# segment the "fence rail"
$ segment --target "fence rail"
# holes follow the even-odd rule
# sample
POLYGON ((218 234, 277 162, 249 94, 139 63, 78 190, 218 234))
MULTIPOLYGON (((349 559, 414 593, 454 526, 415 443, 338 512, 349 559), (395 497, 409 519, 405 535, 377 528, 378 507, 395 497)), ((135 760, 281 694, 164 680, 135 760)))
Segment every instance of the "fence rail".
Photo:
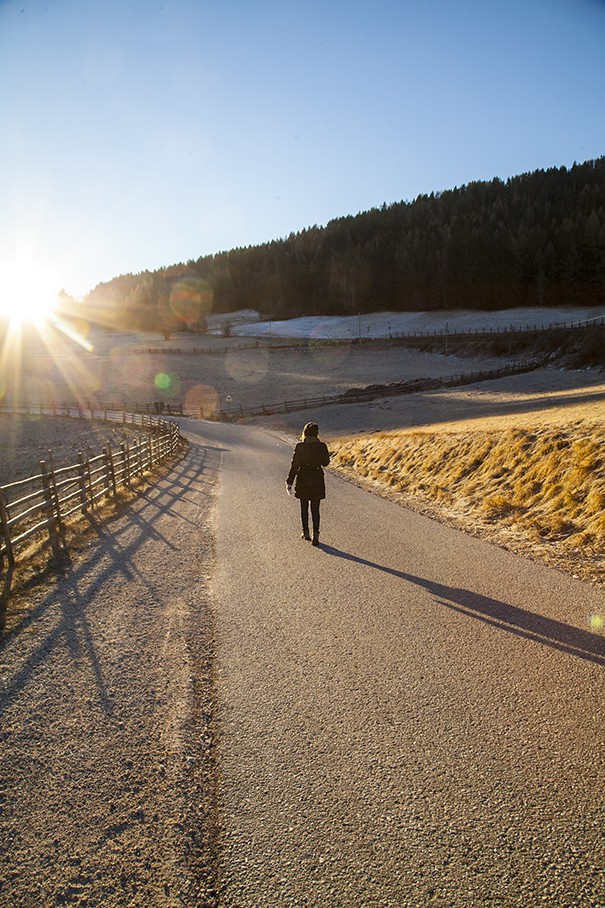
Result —
MULTIPOLYGON (((120 486, 129 487, 134 479, 175 453, 182 442, 178 424, 143 415, 116 412, 106 414, 107 421, 115 421, 142 427, 147 432, 130 442, 123 442, 115 452, 108 444, 97 456, 87 457, 79 451, 76 463, 55 469, 51 461, 41 460, 39 474, 0 486, 0 572, 6 560, 10 566, 15 565, 15 550, 37 534, 46 532, 53 550, 60 548, 65 520, 78 512, 83 513, 95 508, 102 498, 116 495, 120 486)), ((53 408, 39 408, 39 414, 56 413, 53 408)), ((56 415, 75 415, 61 412, 57 409, 56 415)))
POLYGON ((555 322, 546 324, 495 326, 490 326, 466 329, 449 328, 447 321, 445 328, 405 333, 391 333, 389 337, 400 339, 412 339, 438 337, 463 339, 468 338, 482 338, 497 335, 513 335, 557 332, 562 331, 584 329, 605 325, 605 316, 599 316, 588 319, 571 322, 555 322))
POLYGON ((271 415, 335 404, 361 403, 379 398, 467 384, 529 372, 544 364, 542 359, 533 359, 520 362, 510 363, 496 369, 454 374, 442 377, 422 378, 350 389, 340 394, 317 397, 308 397, 283 401, 277 401, 253 407, 236 406, 228 410, 205 410, 201 407, 199 413, 190 411, 187 415, 212 420, 235 420, 249 417, 271 415))
POLYGON ((38 416, 65 416, 95 420, 119 422, 125 425, 134 425, 147 429, 150 424, 148 420, 160 415, 165 416, 174 416, 183 415, 182 403, 158 401, 128 405, 124 402, 103 400, 93 401, 86 401, 76 402, 61 402, 51 401, 47 403, 30 403, 26 401, 20 404, 0 405, 0 413, 17 413, 38 416))
MULTIPOLYGON (((183 406, 182 402, 174 402, 166 406, 170 411, 162 410, 167 415, 176 415, 216 421, 232 421, 245 418, 293 411, 334 404, 359 403, 375 399, 426 390, 472 383, 531 371, 544 363, 541 358, 507 364, 497 369, 454 374, 444 377, 415 379, 385 384, 374 384, 366 387, 354 388, 338 394, 270 402, 255 406, 233 405, 227 409, 223 407, 208 409, 201 407, 183 406)), ((147 428, 155 418, 142 413, 124 412, 118 403, 109 401, 90 407, 67 402, 33 406, 11 407, 10 411, 39 415, 64 415, 119 422, 128 425, 137 425, 147 428)), ((0 407, 0 413, 7 408, 0 407)))
POLYGON ((130 349, 126 349, 124 353, 131 353, 134 355, 181 355, 202 356, 223 355, 235 352, 256 349, 262 344, 257 340, 252 340, 248 343, 241 343, 228 346, 206 348, 190 347, 134 347, 130 349))
MULTIPOLYGON (((446 320, 442 327, 427 330, 402 332, 390 331, 382 336, 372 336, 363 333, 361 322, 356 332, 347 337, 335 338, 310 338, 282 335, 233 335, 242 338, 242 342, 229 345, 212 347, 183 347, 179 346, 163 347, 143 346, 127 348, 123 351, 125 355, 157 355, 204 356, 223 355, 240 351, 252 350, 267 345, 275 349, 295 349, 303 347, 324 345, 381 343, 387 340, 416 340, 424 338, 454 338, 458 340, 471 339, 476 340, 486 337, 555 332, 563 330, 587 329, 598 325, 605 326, 605 316, 596 316, 591 318, 567 322, 555 322, 518 325, 499 325, 471 328, 459 328, 450 326, 446 320), (248 342, 243 341, 243 337, 250 337, 248 342)), ((363 315, 350 317, 364 319, 363 315)))

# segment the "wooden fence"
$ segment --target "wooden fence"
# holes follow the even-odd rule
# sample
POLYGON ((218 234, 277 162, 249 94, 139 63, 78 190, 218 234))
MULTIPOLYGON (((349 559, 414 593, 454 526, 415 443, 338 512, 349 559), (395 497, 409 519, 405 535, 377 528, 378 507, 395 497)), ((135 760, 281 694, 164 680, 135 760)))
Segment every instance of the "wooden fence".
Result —
POLYGON ((597 316, 588 319, 566 322, 552 322, 544 324, 500 325, 471 328, 450 326, 446 320, 444 326, 430 330, 399 332, 389 330, 387 335, 376 337, 364 335, 360 324, 357 332, 346 338, 299 338, 276 335, 272 336, 263 335, 258 339, 250 334, 250 342, 221 347, 205 348, 168 347, 161 348, 139 347, 125 351, 139 355, 148 354, 164 354, 201 356, 214 355, 222 355, 241 350, 248 350, 268 345, 277 349, 286 349, 313 346, 347 345, 361 343, 365 345, 372 343, 379 344, 387 340, 411 341, 424 338, 456 339, 462 341, 466 339, 478 340, 499 335, 504 336, 555 332, 563 330, 587 329, 599 325, 605 325, 605 316, 597 316))
POLYGON ((147 420, 153 420, 149 413, 160 412, 164 415, 184 416, 217 421, 232 421, 244 418, 300 410, 333 404, 358 403, 375 399, 441 387, 448 387, 472 383, 530 371, 543 364, 543 360, 532 359, 526 361, 510 363, 497 369, 455 374, 439 378, 414 379, 386 384, 375 384, 365 387, 353 388, 338 394, 278 401, 249 407, 237 404, 229 407, 207 409, 183 405, 181 401, 162 404, 155 402, 132 407, 138 413, 126 412, 121 403, 108 401, 77 403, 62 402, 6 408, 0 407, 0 414, 4 409, 36 415, 63 415, 82 418, 98 419, 147 426, 147 420))
POLYGON ((390 333, 389 338, 400 339, 437 338, 478 339, 490 337, 497 335, 512 335, 553 333, 561 331, 589 329, 595 326, 605 325, 605 317, 599 316, 579 321, 559 323, 515 325, 504 326, 504 325, 473 328, 451 328, 446 321, 444 328, 406 333, 390 333))
POLYGON ((256 349, 261 346, 261 342, 257 340, 250 340, 252 342, 236 344, 229 346, 208 348, 186 347, 165 347, 161 348, 153 347, 135 347, 131 349, 127 349, 123 352, 137 355, 183 355, 202 356, 223 355, 234 352, 256 349))
POLYGON ((204 419, 230 421, 248 417, 286 413, 334 404, 343 404, 360 403, 380 398, 422 391, 468 384, 532 371, 542 365, 544 361, 531 359, 522 362, 510 363, 497 369, 455 374, 443 377, 421 378, 386 384, 374 384, 369 386, 350 389, 340 394, 317 397, 308 397, 283 401, 277 401, 253 407, 235 406, 227 410, 204 410, 200 408, 199 413, 190 411, 187 415, 204 419))
POLYGON ((38 474, 0 487, 0 571, 4 568, 5 559, 11 567, 15 562, 15 550, 36 534, 47 533, 54 551, 59 546, 66 519, 79 512, 84 513, 97 505, 102 498, 114 496, 120 486, 129 487, 133 480, 176 452, 182 442, 178 424, 143 415, 115 413, 109 420, 139 426, 147 431, 132 442, 124 442, 116 452, 108 445, 96 456, 89 458, 79 451, 76 464, 55 469, 52 462, 41 460, 38 474))
POLYGON ((118 422, 127 425, 134 425, 146 428, 149 424, 145 421, 154 414, 158 416, 183 416, 182 402, 171 402, 157 401, 128 404, 124 402, 100 400, 65 401, 61 402, 33 403, 25 401, 20 404, 0 405, 0 413, 18 413, 37 416, 60 416, 118 422))

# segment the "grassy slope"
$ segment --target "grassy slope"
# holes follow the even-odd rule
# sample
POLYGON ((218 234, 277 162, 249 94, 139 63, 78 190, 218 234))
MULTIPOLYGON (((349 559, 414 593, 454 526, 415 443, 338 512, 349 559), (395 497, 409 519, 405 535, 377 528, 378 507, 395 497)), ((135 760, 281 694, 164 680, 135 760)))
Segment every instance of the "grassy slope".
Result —
MULTIPOLYGON (((454 430, 446 426, 421 431, 405 430, 344 440, 333 462, 346 473, 366 478, 385 491, 405 496, 412 507, 423 501, 433 515, 529 555, 543 559, 586 579, 605 584, 605 418, 591 409, 578 412, 561 407, 553 423, 552 411, 546 422, 536 412, 533 426, 524 419, 516 425, 510 420, 490 420, 482 427, 475 421, 454 430)), ((605 367, 605 326, 590 331, 545 335, 536 342, 552 345, 547 349, 531 350, 577 368, 592 366, 605 367)))
POLYGON ((438 516, 499 543, 542 558, 589 579, 605 582, 605 444, 602 424, 578 422, 557 427, 541 425, 529 428, 476 429, 385 432, 344 441, 334 459, 334 465, 377 484, 382 490, 411 497, 424 504, 438 516))

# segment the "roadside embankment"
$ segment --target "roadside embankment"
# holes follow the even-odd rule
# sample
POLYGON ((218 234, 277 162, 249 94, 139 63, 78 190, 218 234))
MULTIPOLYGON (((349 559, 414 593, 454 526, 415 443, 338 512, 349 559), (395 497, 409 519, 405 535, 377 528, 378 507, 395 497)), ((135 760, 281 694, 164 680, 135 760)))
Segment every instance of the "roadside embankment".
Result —
POLYGON ((605 444, 602 424, 578 422, 564 425, 480 430, 476 427, 451 431, 441 428, 380 433, 342 441, 332 463, 349 478, 358 478, 385 494, 402 499, 405 504, 526 555, 539 558, 580 577, 597 582, 605 583, 605 444))

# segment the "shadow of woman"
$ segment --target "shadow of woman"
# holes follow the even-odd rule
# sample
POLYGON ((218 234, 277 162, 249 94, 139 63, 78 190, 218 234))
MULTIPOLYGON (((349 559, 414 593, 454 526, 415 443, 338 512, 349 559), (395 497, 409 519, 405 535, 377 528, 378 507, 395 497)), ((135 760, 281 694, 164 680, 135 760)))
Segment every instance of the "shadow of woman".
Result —
POLYGON ((601 665, 605 665, 605 637, 505 602, 481 595, 468 589, 452 587, 379 564, 324 544, 322 548, 325 553, 387 573, 425 589, 436 597, 439 604, 454 611, 482 621, 499 629, 534 641, 601 665))
MULTIPOLYGON (((43 617, 47 619, 39 634, 27 634, 18 659, 6 658, 6 664, 11 666, 12 676, 7 673, 0 703, 0 713, 21 694, 34 675, 59 646, 66 646, 75 658, 84 653, 95 678, 100 702, 105 712, 111 715, 113 707, 89 618, 95 610, 95 594, 114 575, 122 576, 124 584, 136 582, 149 600, 162 601, 153 572, 145 571, 145 563, 138 560, 138 552, 152 540, 158 544, 161 555, 158 570, 162 570, 161 564, 169 564, 177 545, 158 530, 156 524, 161 516, 171 517, 188 532, 186 515, 176 510, 177 502, 186 500, 192 491, 204 495, 204 484, 218 473, 219 455, 193 449, 168 472, 123 509, 118 519, 105 519, 89 512, 87 519, 97 541, 73 563, 63 562, 59 576, 14 619, 8 632, 0 633, 0 656, 10 650, 17 638, 43 617)), ((0 579, 4 586, 0 586, 0 630, 5 631, 6 609, 2 603, 10 590, 12 571, 0 579)))

